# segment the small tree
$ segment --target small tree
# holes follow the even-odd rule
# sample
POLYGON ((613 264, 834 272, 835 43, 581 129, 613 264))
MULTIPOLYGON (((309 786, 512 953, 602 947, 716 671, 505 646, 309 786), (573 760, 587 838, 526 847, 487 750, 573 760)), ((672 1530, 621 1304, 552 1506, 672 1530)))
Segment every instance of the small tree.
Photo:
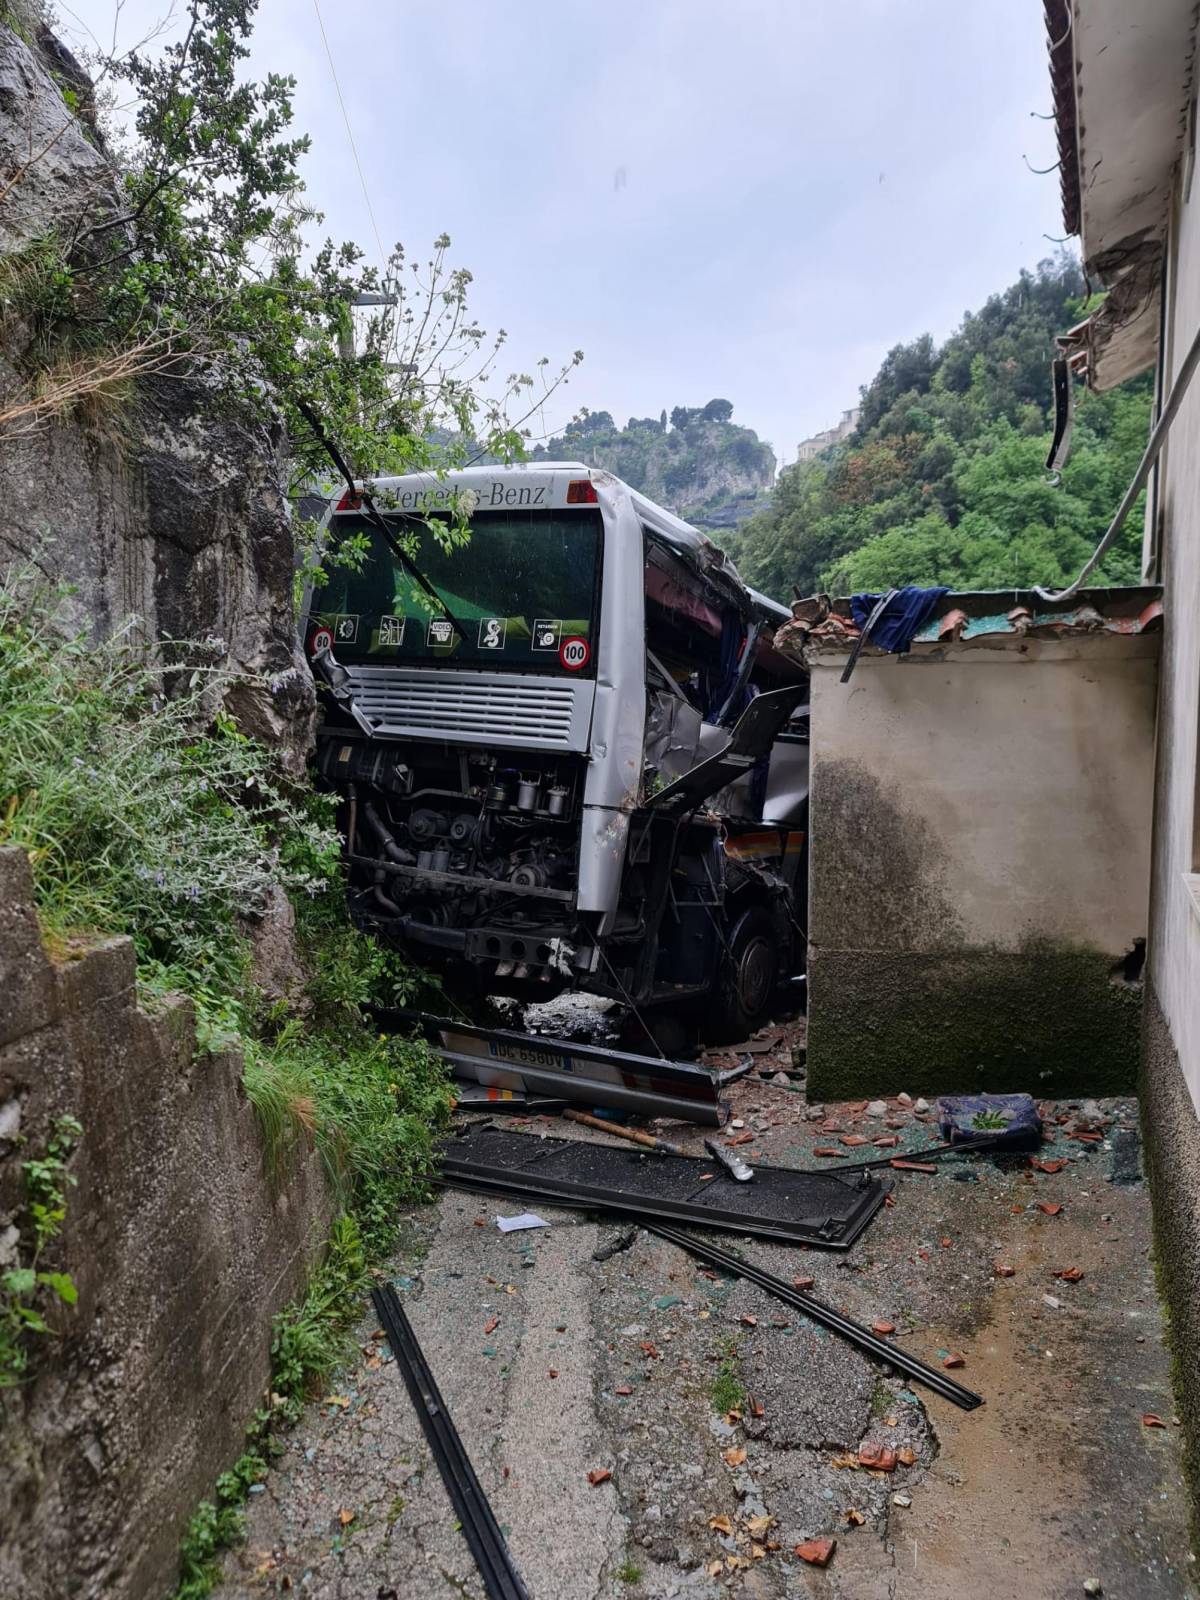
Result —
MULTIPOLYGON (((322 220, 306 203, 298 166, 310 141, 291 132, 293 79, 270 73, 260 83, 240 79, 258 0, 190 0, 183 36, 160 51, 103 52, 92 62, 98 76, 128 89, 135 106, 132 138, 118 183, 119 205, 107 215, 83 212, 35 250, 34 271, 23 270, 21 309, 31 320, 36 348, 74 366, 64 401, 73 403, 89 355, 100 378, 116 352, 134 352, 122 375, 153 369, 169 355, 177 370, 211 374, 224 398, 286 421, 296 483, 328 470, 326 450, 310 420, 315 416, 357 474, 454 465, 479 449, 508 458, 523 448, 523 424, 583 357, 579 351, 551 377, 547 359, 538 363, 537 374, 495 372, 505 331, 489 336, 469 313, 470 272, 450 264, 448 237, 440 237, 426 261, 409 263, 398 244, 381 266, 367 265, 358 245, 328 241, 312 255, 305 250, 304 229, 322 220), (365 315, 354 308, 366 296, 382 301, 365 315)), ((45 385, 45 363, 30 383, 45 385)))

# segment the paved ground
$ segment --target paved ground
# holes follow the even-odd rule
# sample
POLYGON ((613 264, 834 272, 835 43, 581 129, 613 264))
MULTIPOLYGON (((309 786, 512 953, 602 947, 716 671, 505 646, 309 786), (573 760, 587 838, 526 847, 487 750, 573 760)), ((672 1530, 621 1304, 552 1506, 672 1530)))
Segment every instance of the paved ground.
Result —
MULTIPOLYGON (((391 1273, 535 1600, 824 1596, 837 1600, 953 1600, 976 1592, 993 1600, 1068 1600, 1095 1577, 1109 1600, 1171 1600, 1196 1594, 1161 1318, 1153 1281, 1147 1192, 1137 1173, 1134 1105, 1049 1106, 1063 1120, 1041 1159, 1068 1163, 1055 1173, 1032 1170, 1026 1157, 960 1158, 932 1176, 896 1173, 895 1198, 846 1256, 739 1241, 740 1249, 784 1277, 812 1276, 818 1294, 864 1321, 888 1320, 906 1347, 932 1361, 961 1353, 960 1379, 988 1399, 972 1414, 912 1388, 756 1288, 707 1276, 693 1261, 646 1233, 601 1265, 591 1254, 618 1229, 541 1207, 550 1229, 500 1236, 493 1206, 455 1193, 410 1216, 391 1273), (879 1444, 914 1458, 885 1474, 853 1465, 861 1447, 879 1444), (836 1537, 836 1553, 823 1571, 804 1564, 793 1547, 815 1537, 836 1537), (1101 1140, 1069 1137, 1102 1112, 1101 1140), (612 1474, 592 1487, 589 1470, 612 1474)), ((369 1314, 358 1331, 362 1357, 308 1413, 264 1490, 251 1500, 248 1545, 227 1560, 223 1600, 283 1591, 340 1600, 480 1596, 484 1594, 388 1350, 369 1314)), ((735 1115, 754 1136, 737 1153, 804 1166, 846 1134, 899 1138, 908 1150, 933 1141, 935 1130, 897 1100, 878 1118, 857 1107, 807 1108, 801 1091, 753 1078, 734 1088, 735 1115)), ((766 1068, 787 1065, 791 1037, 784 1030, 766 1068)), ((533 1121, 523 1131, 582 1134, 579 1128, 533 1121)))

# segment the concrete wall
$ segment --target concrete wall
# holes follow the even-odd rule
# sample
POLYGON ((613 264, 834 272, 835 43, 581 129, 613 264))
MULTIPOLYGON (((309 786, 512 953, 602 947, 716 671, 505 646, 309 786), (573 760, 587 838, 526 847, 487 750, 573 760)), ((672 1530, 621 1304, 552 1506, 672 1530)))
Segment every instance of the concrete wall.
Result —
MULTIPOLYGON (((1194 1104, 1200 1111, 1200 912, 1198 782, 1200 711, 1200 380, 1192 384, 1173 425, 1162 485, 1162 562, 1166 622, 1159 717, 1158 779, 1154 823, 1153 900, 1149 964, 1151 980, 1194 1104)), ((1165 390, 1169 390, 1174 371, 1200 329, 1200 185, 1193 183, 1191 201, 1177 200, 1169 273, 1168 344, 1165 390)))
MULTIPOLYGON (((1200 389, 1193 384, 1176 418, 1161 466, 1160 568, 1164 585, 1165 634, 1160 676, 1159 732, 1153 842, 1151 917, 1141 1092, 1142 1118, 1155 1211, 1156 1251, 1170 1315, 1178 1401, 1187 1439, 1186 1461, 1193 1495, 1195 1538, 1200 1541, 1200 1122, 1200 843, 1200 415, 1200 389)), ((1200 328, 1200 186, 1193 181, 1190 201, 1184 197, 1182 179, 1176 189, 1170 242, 1163 393, 1168 392, 1179 364, 1200 328)))
POLYGON ((255 1113, 240 1090, 240 1059, 197 1054, 190 1008, 183 1004, 159 1021, 144 1016, 135 1004, 133 951, 128 939, 107 939, 63 962, 50 962, 40 942, 27 863, 17 850, 0 850, 0 1240, 0 1265, 13 1266, 13 1225, 21 1220, 21 1163, 42 1151, 53 1119, 67 1112, 83 1122, 64 1232, 41 1265, 73 1274, 79 1304, 55 1311, 53 1341, 35 1341, 31 1382, 0 1394, 0 1593, 10 1600, 147 1600, 172 1588, 179 1537, 193 1509, 240 1450, 245 1422, 260 1402, 268 1374, 270 1317, 297 1291, 332 1219, 332 1203, 315 1156, 298 1160, 279 1183, 269 1180, 255 1113))
POLYGON ((812 787, 809 931, 809 1089, 814 1098, 873 1092, 1025 1089, 1036 1094, 1132 1088, 1137 1066, 1140 993, 1112 971, 1147 928, 1158 637, 1081 634, 1057 641, 994 635, 948 646, 918 645, 909 658, 862 657, 848 686, 838 683, 846 652, 828 647, 812 656, 812 787))

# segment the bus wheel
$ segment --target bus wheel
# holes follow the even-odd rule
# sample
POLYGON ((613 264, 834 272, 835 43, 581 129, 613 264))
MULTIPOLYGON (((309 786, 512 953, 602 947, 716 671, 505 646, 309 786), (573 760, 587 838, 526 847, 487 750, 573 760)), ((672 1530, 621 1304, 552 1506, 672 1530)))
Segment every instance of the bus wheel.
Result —
POLYGON ((779 954, 777 933, 771 916, 762 906, 755 906, 745 911, 733 924, 723 962, 719 1019, 720 1036, 739 1042, 767 1020, 779 974, 779 954))

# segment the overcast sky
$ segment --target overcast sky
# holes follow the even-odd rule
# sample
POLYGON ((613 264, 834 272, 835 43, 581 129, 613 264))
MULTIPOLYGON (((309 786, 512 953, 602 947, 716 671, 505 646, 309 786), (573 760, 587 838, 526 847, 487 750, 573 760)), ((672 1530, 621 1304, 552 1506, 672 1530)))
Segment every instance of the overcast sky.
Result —
MULTIPOLYGON (((964 313, 1056 247, 1043 236, 1061 233, 1057 177, 1030 174, 1055 162, 1050 103, 1041 0, 552 0, 319 0, 382 240, 422 254, 443 229, 474 278, 473 308, 486 327, 508 329, 512 364, 528 367, 542 354, 555 363, 582 347, 586 360, 545 418, 555 428, 582 404, 625 418, 722 396, 788 460, 803 437, 837 420, 891 345, 927 330, 944 338, 964 313)), ((311 0, 262 0, 250 66, 296 76, 296 125, 314 140, 304 169, 311 200, 327 214, 327 230, 377 252, 311 0)), ((169 0, 126 0, 117 37, 130 44, 169 0)), ((71 10, 105 40, 112 32, 113 0, 73 0, 71 10)), ((87 42, 78 21, 60 7, 63 36, 87 42)))

